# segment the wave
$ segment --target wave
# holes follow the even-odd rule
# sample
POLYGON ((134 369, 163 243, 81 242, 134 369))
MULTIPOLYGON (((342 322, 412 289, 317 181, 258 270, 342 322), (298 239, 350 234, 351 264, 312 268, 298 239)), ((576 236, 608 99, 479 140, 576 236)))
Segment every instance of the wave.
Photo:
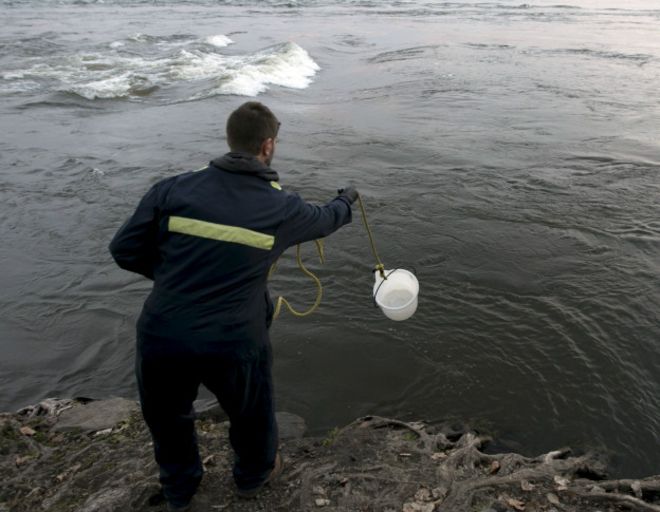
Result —
POLYGON ((600 58, 611 60, 621 60, 634 61, 640 63, 645 63, 655 58, 651 55, 638 53, 634 54, 630 54, 619 52, 606 51, 589 49, 590 48, 571 48, 558 51, 561 53, 576 55, 581 55, 589 57, 600 58))
POLYGON ((234 42, 228 37, 224 35, 213 35, 215 36, 210 36, 205 39, 206 43, 213 46, 222 48, 228 46, 234 42))
POLYGON ((0 95, 28 92, 59 92, 72 93, 89 100, 102 99, 139 99, 182 82, 194 83, 195 94, 186 99, 196 99, 220 94, 229 95, 256 96, 272 86, 299 89, 307 88, 320 67, 303 48, 293 42, 283 43, 248 54, 225 54, 220 50, 234 43, 228 36, 221 34, 212 35, 201 38, 186 34, 155 36, 137 34, 126 39, 105 43, 94 51, 69 55, 64 54, 46 57, 36 57, 20 61, 21 67, 4 71, 0 76, 0 95))
POLYGON ((427 46, 419 46, 394 50, 380 53, 368 59, 368 63, 387 63, 397 61, 409 60, 427 58, 433 55, 436 50, 441 47, 438 45, 431 45, 427 46))
POLYGON ((123 75, 69 87, 66 91, 76 94, 90 100, 97 99, 110 99, 134 96, 146 96, 159 89, 159 86, 152 83, 148 78, 132 75, 130 72, 123 75))
POLYGON ((196 98, 218 95, 256 96, 268 89, 269 84, 296 89, 303 89, 309 86, 313 77, 320 68, 304 49, 294 43, 289 42, 269 48, 247 57, 218 57, 214 55, 188 55, 188 63, 177 70, 180 75, 187 79, 216 78, 217 86, 207 92, 197 95, 196 98))

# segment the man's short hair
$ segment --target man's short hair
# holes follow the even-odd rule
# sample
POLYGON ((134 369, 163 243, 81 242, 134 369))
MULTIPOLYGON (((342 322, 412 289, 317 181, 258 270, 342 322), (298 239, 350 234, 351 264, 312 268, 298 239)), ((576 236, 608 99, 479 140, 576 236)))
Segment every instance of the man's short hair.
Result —
POLYGON ((254 155, 258 155, 260 151, 262 143, 269 138, 276 138, 280 123, 270 109, 261 103, 254 101, 250 101, 245 103, 231 113, 227 121, 226 129, 228 145, 231 151, 242 152, 246 152, 254 155))

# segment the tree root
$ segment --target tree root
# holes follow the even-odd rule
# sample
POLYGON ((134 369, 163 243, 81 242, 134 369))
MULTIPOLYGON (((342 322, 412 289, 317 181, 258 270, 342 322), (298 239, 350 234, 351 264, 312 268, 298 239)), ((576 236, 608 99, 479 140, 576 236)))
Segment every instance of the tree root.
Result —
POLYGON ((641 512, 660 512, 660 507, 646 502, 641 499, 625 494, 605 492, 598 492, 579 490, 571 490, 571 493, 582 498, 588 499, 590 501, 601 501, 609 503, 617 503, 624 504, 628 509, 641 512))
POLYGON ((380 429, 402 430, 414 433, 413 440, 404 434, 382 440, 379 456, 383 457, 388 449, 398 465, 373 465, 375 457, 355 456, 373 462, 370 467, 357 463, 348 471, 340 465, 339 470, 333 473, 334 482, 343 481, 342 495, 345 500, 349 492, 357 501, 360 493, 374 492, 368 486, 378 485, 389 493, 404 494, 414 487, 433 489, 433 496, 424 502, 438 512, 456 512, 472 510, 482 502, 507 500, 516 503, 539 503, 566 511, 581 511, 585 501, 600 506, 608 502, 614 510, 630 509, 641 512, 660 512, 660 507, 643 499, 660 497, 660 479, 602 481, 603 469, 598 459, 591 455, 572 457, 570 448, 564 448, 529 458, 515 453, 487 454, 481 451, 490 438, 466 431, 457 439, 450 440, 442 433, 429 433, 423 423, 412 423, 375 416, 368 416, 357 420, 340 431, 335 444, 349 441, 345 449, 377 450, 374 439, 380 429), (375 432, 368 442, 355 444, 356 436, 365 429, 375 432), (407 464, 399 456, 413 453, 422 457, 407 464), (403 449, 409 453, 399 453, 403 449))
POLYGON ((416 423, 412 423, 376 416, 367 416, 361 418, 350 424, 342 430, 357 428, 366 428, 377 429, 395 427, 408 430, 414 433, 422 441, 424 448, 427 452, 433 451, 440 444, 442 448, 453 445, 442 433, 434 436, 429 435, 425 430, 416 423))

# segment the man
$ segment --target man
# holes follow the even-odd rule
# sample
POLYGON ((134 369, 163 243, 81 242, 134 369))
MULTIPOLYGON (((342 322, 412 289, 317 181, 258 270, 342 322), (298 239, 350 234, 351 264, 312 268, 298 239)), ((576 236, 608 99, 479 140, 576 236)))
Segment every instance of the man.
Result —
POLYGON ((295 194, 283 191, 271 166, 280 124, 269 108, 257 102, 244 103, 227 120, 227 140, 231 152, 211 162, 206 168, 165 179, 154 185, 142 199, 132 217, 119 229, 109 248, 118 265, 155 281, 138 321, 136 370, 143 415, 152 435, 163 494, 170 510, 186 510, 201 480, 203 472, 196 441, 192 405, 201 382, 214 393, 230 420, 230 441, 235 454, 233 473, 239 497, 252 497, 281 471, 271 375, 272 357, 268 331, 274 310, 267 288, 268 269, 284 250, 295 244, 327 236, 351 220, 351 206, 359 194, 351 187, 341 190, 338 196, 322 207, 308 204, 295 194))

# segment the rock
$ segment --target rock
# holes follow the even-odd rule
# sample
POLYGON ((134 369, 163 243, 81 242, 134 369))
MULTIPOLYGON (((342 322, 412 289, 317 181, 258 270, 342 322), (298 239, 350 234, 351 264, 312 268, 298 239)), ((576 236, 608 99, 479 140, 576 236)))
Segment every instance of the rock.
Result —
POLYGON ((318 498, 314 500, 317 507, 324 507, 328 505, 330 505, 330 500, 323 498, 318 498))
MULTIPOLYGON (((278 424, 279 436, 280 440, 301 439, 307 431, 307 427, 304 419, 294 414, 286 412, 276 412, 276 419, 278 424)), ((203 420, 212 420, 219 423, 228 423, 228 418, 218 403, 216 399, 201 399, 194 402, 194 408, 197 418, 203 420)))
POLYGON ((279 432, 279 436, 280 440, 302 439, 307 429, 305 421, 303 418, 294 414, 286 412, 277 412, 276 416, 279 432))
POLYGON ((206 398, 204 399, 199 399, 194 401, 193 407, 197 418, 204 420, 212 420, 219 423, 223 422, 227 420, 227 416, 224 412, 215 398, 206 398))
POLYGON ((89 433, 110 429, 116 426, 120 423, 129 419, 131 415, 139 410, 138 404, 134 401, 121 398, 111 398, 113 399, 93 401, 85 405, 80 404, 61 412, 55 425, 52 431, 61 432, 76 431, 78 430, 89 433))

